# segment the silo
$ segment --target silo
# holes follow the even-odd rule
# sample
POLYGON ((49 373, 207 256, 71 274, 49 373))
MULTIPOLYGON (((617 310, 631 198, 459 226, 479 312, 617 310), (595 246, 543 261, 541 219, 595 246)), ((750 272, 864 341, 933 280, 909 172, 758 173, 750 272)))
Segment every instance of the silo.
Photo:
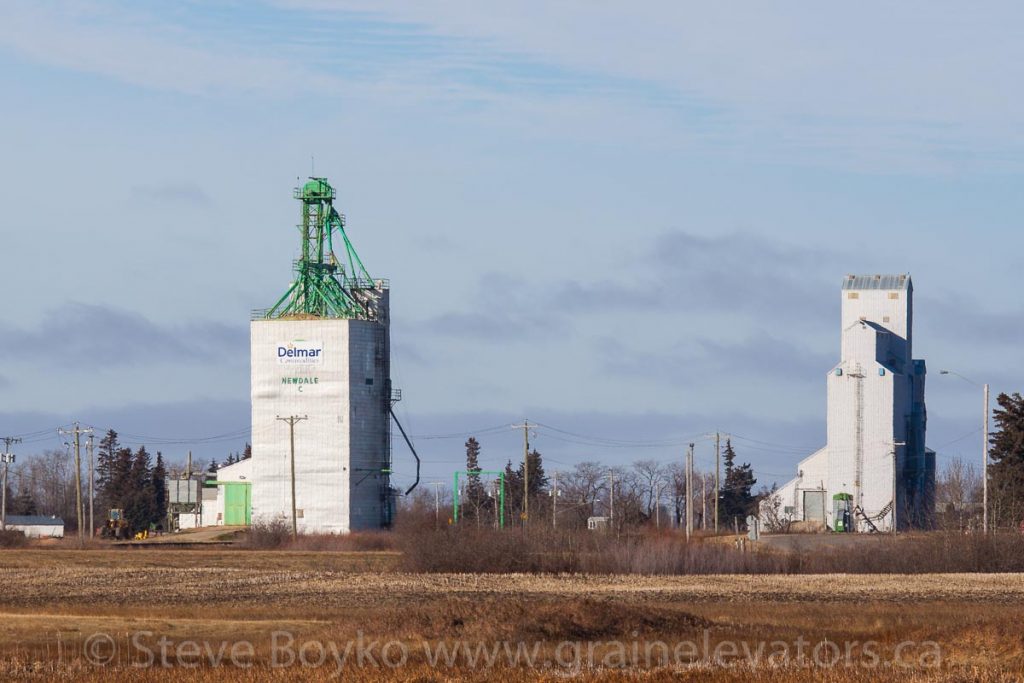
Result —
POLYGON ((391 398, 388 282, 370 277, 345 234, 344 217, 334 209, 335 191, 324 178, 312 178, 294 193, 301 205, 301 256, 295 263, 295 279, 284 295, 272 308, 254 312, 251 324, 252 472, 252 519, 256 523, 278 520, 303 532, 338 532, 385 527, 391 523, 391 455, 390 430, 391 398), (334 254, 334 239, 340 240, 339 254, 334 254))

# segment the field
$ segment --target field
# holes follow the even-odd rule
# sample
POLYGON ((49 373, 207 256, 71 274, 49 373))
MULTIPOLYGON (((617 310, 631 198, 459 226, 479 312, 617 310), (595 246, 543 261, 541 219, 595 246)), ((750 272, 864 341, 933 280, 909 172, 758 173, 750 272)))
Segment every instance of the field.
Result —
POLYGON ((172 673, 206 681, 277 680, 447 680, 711 680, 793 681, 942 680, 1017 680, 1024 668, 1024 638, 1018 625, 1024 604, 1024 577, 1017 574, 683 576, 408 573, 401 571, 396 552, 305 552, 214 549, 143 548, 82 550, 28 549, 0 551, 2 654, 5 680, 157 681, 172 673))

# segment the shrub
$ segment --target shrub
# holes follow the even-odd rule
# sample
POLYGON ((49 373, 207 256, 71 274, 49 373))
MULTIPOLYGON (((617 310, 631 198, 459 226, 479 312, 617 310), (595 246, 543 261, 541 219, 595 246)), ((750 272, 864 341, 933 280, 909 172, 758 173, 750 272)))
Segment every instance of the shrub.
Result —
POLYGON ((365 532, 356 532, 348 534, 300 534, 294 539, 290 521, 280 518, 269 522, 261 522, 253 525, 243 535, 238 547, 254 550, 271 550, 276 549, 302 551, 385 551, 394 549, 394 542, 390 533, 385 531, 365 532))
POLYGON ((0 548, 21 548, 28 546, 28 540, 23 532, 19 530, 9 529, 2 529, 0 532, 0 548))

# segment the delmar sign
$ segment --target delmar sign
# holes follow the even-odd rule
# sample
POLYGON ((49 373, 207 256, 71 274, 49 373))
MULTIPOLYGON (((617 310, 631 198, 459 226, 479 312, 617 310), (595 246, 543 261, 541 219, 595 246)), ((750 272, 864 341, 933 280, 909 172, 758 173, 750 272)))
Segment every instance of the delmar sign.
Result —
POLYGON ((315 365, 321 363, 323 353, 323 345, 321 341, 296 340, 289 342, 281 342, 277 344, 277 359, 279 364, 286 365, 315 365))

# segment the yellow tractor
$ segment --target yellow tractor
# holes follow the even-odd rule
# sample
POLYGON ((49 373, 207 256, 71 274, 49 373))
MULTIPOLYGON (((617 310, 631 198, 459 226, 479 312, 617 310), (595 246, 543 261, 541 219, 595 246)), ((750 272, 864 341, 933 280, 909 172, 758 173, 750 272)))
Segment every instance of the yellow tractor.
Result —
POLYGON ((116 540, 128 540, 129 532, 127 522, 124 517, 123 509, 110 509, 108 513, 108 519, 102 532, 102 536, 116 540))

